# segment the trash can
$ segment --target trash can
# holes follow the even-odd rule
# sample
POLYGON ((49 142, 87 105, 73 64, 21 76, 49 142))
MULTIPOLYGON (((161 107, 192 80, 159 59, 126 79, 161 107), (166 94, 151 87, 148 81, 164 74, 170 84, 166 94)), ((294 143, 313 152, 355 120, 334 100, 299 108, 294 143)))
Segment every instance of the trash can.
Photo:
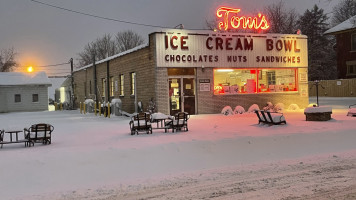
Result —
POLYGON ((122 114, 121 115, 122 107, 122 101, 119 99, 112 99, 111 104, 111 110, 113 111, 110 111, 116 115, 114 116, 121 116, 122 114))
POLYGON ((85 108, 87 113, 93 113, 94 111, 94 100, 90 99, 86 99, 84 102, 85 106, 86 106, 85 108))

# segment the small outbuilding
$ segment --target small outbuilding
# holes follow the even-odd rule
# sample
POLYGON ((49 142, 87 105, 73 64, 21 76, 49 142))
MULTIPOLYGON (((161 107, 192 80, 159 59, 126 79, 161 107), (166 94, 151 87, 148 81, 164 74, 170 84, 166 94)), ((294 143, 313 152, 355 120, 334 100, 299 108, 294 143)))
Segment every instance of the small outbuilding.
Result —
POLYGON ((9 112, 37 111, 43 111, 48 110, 48 89, 52 84, 45 72, 30 73, 14 72, 0 72, 0 113, 9 112))

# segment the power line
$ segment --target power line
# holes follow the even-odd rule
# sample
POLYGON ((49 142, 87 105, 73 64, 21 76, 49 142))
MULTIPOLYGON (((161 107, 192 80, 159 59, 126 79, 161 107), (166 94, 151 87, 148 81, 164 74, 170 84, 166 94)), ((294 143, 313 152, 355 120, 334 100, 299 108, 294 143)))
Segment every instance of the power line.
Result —
POLYGON ((67 62, 65 63, 53 64, 49 65, 39 66, 33 66, 36 67, 40 68, 43 67, 48 67, 59 66, 68 64, 71 62, 67 62))
POLYGON ((47 6, 58 9, 64 10, 69 12, 73 12, 74 13, 88 16, 102 19, 112 21, 129 24, 143 26, 159 28, 170 28, 172 27, 167 27, 155 25, 145 24, 133 22, 121 20, 105 17, 100 16, 91 14, 78 11, 62 7, 61 7, 54 5, 50 4, 35 0, 30 0, 30 1, 47 6))

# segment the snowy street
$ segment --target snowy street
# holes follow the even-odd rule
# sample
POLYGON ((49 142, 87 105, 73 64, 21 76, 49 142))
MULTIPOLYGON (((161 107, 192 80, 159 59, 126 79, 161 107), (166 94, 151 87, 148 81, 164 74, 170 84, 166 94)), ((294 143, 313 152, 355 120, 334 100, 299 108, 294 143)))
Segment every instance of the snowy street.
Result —
POLYGON ((283 111, 287 124, 278 126, 258 125, 258 119, 254 113, 226 116, 220 114, 191 116, 188 122, 189 132, 166 133, 162 130, 154 130, 152 135, 143 134, 130 136, 129 118, 113 116, 109 118, 100 117, 89 114, 83 115, 76 111, 33 112, 19 113, 0 113, 0 129, 11 130, 20 130, 33 124, 42 122, 51 124, 55 127, 51 145, 44 145, 36 143, 34 147, 26 147, 22 144, 6 144, 0 149, 1 161, 0 183, 1 199, 210 199, 356 199, 356 118, 346 116, 349 104, 356 104, 356 98, 319 98, 320 104, 333 107, 332 120, 324 122, 306 121, 303 111, 283 111))

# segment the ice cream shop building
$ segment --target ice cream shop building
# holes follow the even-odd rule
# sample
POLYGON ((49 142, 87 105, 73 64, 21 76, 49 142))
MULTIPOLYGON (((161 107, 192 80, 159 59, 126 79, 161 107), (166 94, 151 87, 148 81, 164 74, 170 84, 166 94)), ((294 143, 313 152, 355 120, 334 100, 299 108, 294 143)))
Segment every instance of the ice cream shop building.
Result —
POLYGON ((122 109, 127 112, 135 112, 135 101, 141 101, 145 110, 150 100, 154 101, 159 112, 170 114, 180 111, 188 112, 194 114, 219 113, 225 105, 233 107, 240 105, 247 110, 253 103, 263 107, 267 102, 282 103, 286 106, 296 104, 302 108, 308 104, 308 76, 307 37, 302 35, 235 33, 224 33, 209 31, 193 31, 177 29, 173 29, 150 34, 148 44, 143 45, 84 67, 75 71, 73 75, 75 100, 77 105, 87 98, 99 99, 107 102, 113 99, 122 99, 122 109))
MULTIPOLYGON (((143 45, 76 70, 73 74, 75 103, 83 102, 87 97, 109 102, 113 99, 121 99, 123 111, 134 113, 137 101, 142 102, 144 111, 152 99, 155 103, 158 111, 167 114, 173 114, 179 111, 183 111, 193 114, 219 113, 226 104, 233 108, 239 104, 247 110, 251 105, 256 104, 262 107, 268 102, 277 103, 283 103, 286 107, 293 103, 302 108, 308 105, 308 68, 307 37, 299 34, 275 34, 235 33, 224 31, 202 31, 178 29, 172 29, 151 33, 147 44, 143 45)), ((219 25, 219 29, 236 28, 243 27, 261 29, 268 27, 264 17, 260 15, 254 18, 234 17, 225 7, 217 12, 223 20, 219 25)), ((239 10, 235 10, 236 15, 239 10)))

